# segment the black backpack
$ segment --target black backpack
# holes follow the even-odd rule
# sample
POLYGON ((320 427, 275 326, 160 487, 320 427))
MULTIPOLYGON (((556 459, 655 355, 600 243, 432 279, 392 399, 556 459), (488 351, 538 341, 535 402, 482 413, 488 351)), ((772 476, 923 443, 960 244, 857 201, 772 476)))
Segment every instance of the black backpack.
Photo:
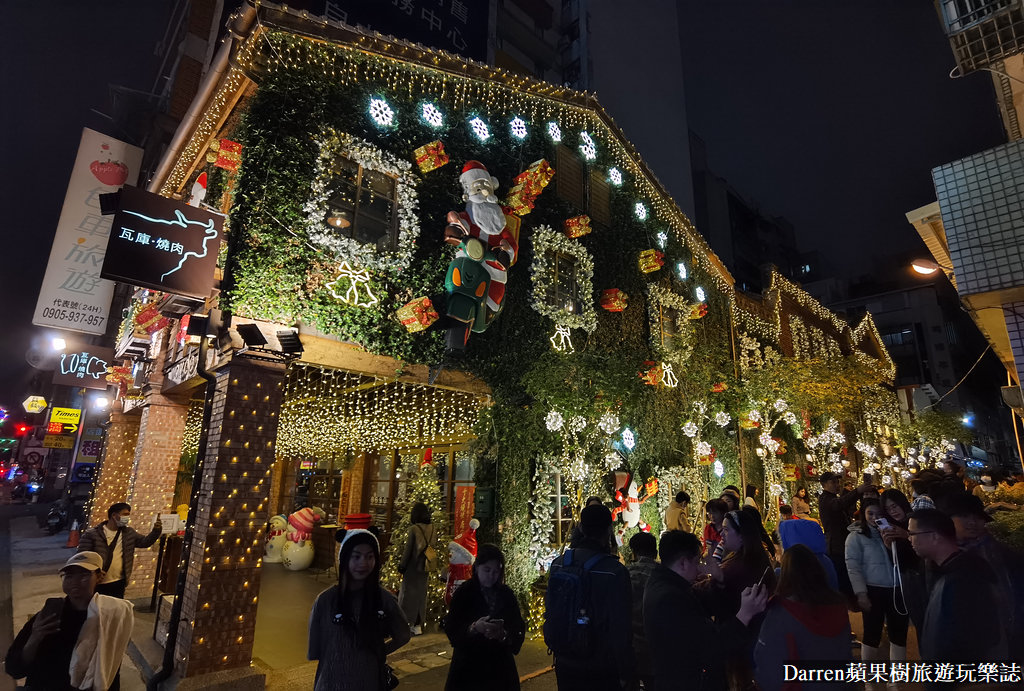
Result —
POLYGON ((551 573, 545 597, 545 621, 543 627, 544 640, 549 650, 557 656, 565 656, 573 658, 587 658, 593 654, 593 631, 590 614, 590 570, 607 554, 597 553, 581 565, 575 561, 575 549, 567 549, 564 554, 561 567, 551 573))

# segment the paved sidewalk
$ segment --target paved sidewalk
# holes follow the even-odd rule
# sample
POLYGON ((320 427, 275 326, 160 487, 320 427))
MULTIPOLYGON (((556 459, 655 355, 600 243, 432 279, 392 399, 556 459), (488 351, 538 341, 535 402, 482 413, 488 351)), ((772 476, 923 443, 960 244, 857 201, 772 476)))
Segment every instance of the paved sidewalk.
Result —
MULTIPOLYGON (((10 563, 13 609, 13 626, 15 635, 33 614, 40 610, 48 597, 63 597, 60 579, 57 572, 75 550, 64 547, 68 535, 67 531, 51 536, 39 527, 35 517, 18 517, 10 520, 10 563)), ((144 691, 145 685, 137 668, 127 655, 123 659, 121 670, 121 691, 144 691)))

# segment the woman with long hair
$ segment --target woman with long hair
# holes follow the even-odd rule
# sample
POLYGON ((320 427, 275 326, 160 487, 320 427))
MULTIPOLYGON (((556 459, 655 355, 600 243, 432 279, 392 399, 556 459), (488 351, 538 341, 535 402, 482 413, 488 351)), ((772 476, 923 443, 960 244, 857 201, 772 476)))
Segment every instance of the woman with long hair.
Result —
POLYGON ((519 689, 519 677, 515 660, 525 638, 525 626, 515 594, 504 582, 505 558, 499 548, 492 544, 483 544, 479 548, 470 579, 458 588, 453 596, 444 627, 453 648, 453 654, 445 687, 446 691, 457 691, 483 689, 502 691, 519 689))
POLYGON ((907 530, 911 511, 910 500, 899 490, 894 488, 883 491, 881 495, 881 505, 886 523, 880 526, 880 533, 885 546, 891 551, 895 544, 895 557, 897 569, 897 602, 905 602, 910 620, 919 631, 923 622, 927 599, 924 564, 912 548, 907 530))
POLYGON ((845 547, 846 565, 852 587, 863 615, 863 634, 861 646, 861 658, 863 662, 902 661, 906 659, 906 641, 908 625, 908 617, 902 601, 897 597, 893 563, 879 530, 879 524, 883 516, 882 507, 874 498, 862 500, 860 507, 860 520, 850 525, 845 547), (887 652, 880 649, 883 626, 887 628, 891 649, 887 652))
POLYGON ((399 602, 415 636, 421 634, 423 626, 426 622, 426 609, 428 573, 428 554, 432 553, 436 554, 433 544, 436 536, 435 529, 431 522, 431 510, 426 504, 416 502, 411 509, 410 519, 411 523, 404 551, 397 568, 402 577, 399 593, 399 602))
POLYGON ((310 617, 308 659, 318 661, 314 691, 378 691, 386 688, 386 656, 406 644, 410 637, 408 623, 394 596, 382 588, 379 581, 380 573, 379 543, 373 531, 360 530, 338 530, 339 550, 339 583, 322 592, 315 601, 310 617))
POLYGON ((759 491, 755 485, 751 484, 747 484, 745 490, 744 506, 750 506, 756 509, 760 509, 757 503, 757 498, 759 491))
MULTIPOLYGON (((796 544, 784 552, 781 562, 781 570, 775 596, 770 603, 754 650, 755 676, 761 691, 778 691, 784 687, 782 662, 826 660, 845 661, 850 659, 850 625, 845 598, 828 584, 826 573, 816 555, 806 545, 796 544)), ((821 688, 838 688, 843 682, 837 682, 821 688)))
POLYGON ((791 505, 795 516, 802 519, 810 519, 810 500, 806 487, 799 486, 792 498, 791 505))

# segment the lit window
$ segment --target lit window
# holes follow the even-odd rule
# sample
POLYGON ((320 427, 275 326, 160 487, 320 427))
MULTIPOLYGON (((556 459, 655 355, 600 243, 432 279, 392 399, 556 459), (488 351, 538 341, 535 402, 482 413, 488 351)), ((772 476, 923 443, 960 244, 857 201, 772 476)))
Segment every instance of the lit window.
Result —
POLYGON ((328 191, 327 213, 323 222, 338 235, 352 239, 363 244, 371 244, 384 251, 395 250, 397 243, 397 183, 394 177, 366 168, 343 156, 338 156, 333 163, 328 191))

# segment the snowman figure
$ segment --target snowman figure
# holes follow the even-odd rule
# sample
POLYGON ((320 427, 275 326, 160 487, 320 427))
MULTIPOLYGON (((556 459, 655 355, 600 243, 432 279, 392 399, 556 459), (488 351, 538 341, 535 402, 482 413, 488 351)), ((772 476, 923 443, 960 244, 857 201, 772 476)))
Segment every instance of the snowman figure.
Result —
POLYGON ((472 567, 477 554, 477 543, 475 534, 481 523, 477 519, 473 518, 464 532, 449 543, 449 562, 446 589, 444 598, 446 605, 450 605, 453 594, 460 585, 472 577, 472 567))
POLYGON ((292 514, 288 518, 289 529, 286 534, 287 538, 281 550, 282 562, 286 569, 296 571, 304 570, 311 565, 315 554, 312 538, 312 531, 315 524, 321 522, 326 513, 318 507, 306 507, 292 514))
POLYGON ((282 560, 282 550, 287 540, 288 518, 282 514, 275 516, 270 519, 266 538, 264 563, 280 563, 282 560))

